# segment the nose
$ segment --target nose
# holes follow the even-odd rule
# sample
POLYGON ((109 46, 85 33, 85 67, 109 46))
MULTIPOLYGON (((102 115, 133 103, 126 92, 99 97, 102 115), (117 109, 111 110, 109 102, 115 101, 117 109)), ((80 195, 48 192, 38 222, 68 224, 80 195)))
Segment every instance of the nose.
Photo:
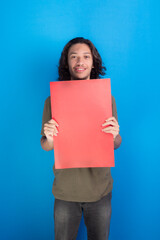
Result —
POLYGON ((77 57, 77 65, 82 65, 83 64, 82 59, 81 57, 77 57))

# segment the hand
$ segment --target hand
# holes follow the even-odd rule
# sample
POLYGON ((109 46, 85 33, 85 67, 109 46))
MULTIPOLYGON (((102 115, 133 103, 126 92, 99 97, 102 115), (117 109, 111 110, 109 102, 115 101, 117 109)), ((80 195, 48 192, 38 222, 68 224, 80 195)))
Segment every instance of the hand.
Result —
POLYGON ((114 141, 116 137, 119 133, 119 125, 116 119, 114 118, 116 117, 112 117, 108 118, 106 121, 105 119, 105 123, 102 124, 102 126, 106 126, 106 128, 103 128, 102 131, 104 132, 113 134, 114 139, 114 141))
POLYGON ((57 136, 58 131, 56 127, 57 127, 59 126, 57 122, 53 119, 50 120, 46 123, 44 125, 44 133, 46 137, 49 142, 53 142, 53 136, 57 136))

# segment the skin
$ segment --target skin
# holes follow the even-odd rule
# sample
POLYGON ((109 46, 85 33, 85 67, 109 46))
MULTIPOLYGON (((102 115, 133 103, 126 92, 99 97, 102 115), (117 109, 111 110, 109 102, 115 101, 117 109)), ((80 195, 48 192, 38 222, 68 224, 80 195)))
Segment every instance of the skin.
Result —
MULTIPOLYGON (((93 63, 93 59, 91 51, 88 45, 79 43, 71 46, 68 53, 68 61, 69 71, 71 76, 71 80, 89 80, 90 78, 90 74, 93 67, 94 69, 93 63)), ((53 149, 54 149, 54 147, 53 136, 57 136, 58 132, 58 124, 53 118, 46 123, 44 125, 44 134, 46 135, 41 138, 41 145, 44 150, 49 151, 53 149)), ((122 140, 120 135, 119 132, 119 125, 115 117, 111 117, 111 118, 106 119, 104 123, 102 123, 102 131, 106 134, 107 133, 113 134, 114 142, 114 149, 117 149, 120 145, 122 140)))
POLYGON ((91 51, 88 45, 84 44, 75 44, 71 46, 68 53, 68 61, 69 71, 71 76, 71 80, 89 80, 91 71, 94 66, 93 65, 93 59, 91 51))

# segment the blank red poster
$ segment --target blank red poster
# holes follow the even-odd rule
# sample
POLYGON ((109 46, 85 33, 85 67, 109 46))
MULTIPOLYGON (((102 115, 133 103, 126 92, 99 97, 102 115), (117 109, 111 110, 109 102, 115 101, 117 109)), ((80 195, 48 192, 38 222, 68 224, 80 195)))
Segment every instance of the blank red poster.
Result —
POLYGON ((91 79, 89 80, 81 80, 59 81, 50 83, 52 118, 60 125, 57 127, 58 131, 57 136, 53 136, 54 140, 54 147, 55 167, 56 169, 75 168, 105 167, 114 167, 114 151, 113 134, 102 132, 102 125, 106 119, 112 116, 112 109, 111 94, 110 79, 91 79))

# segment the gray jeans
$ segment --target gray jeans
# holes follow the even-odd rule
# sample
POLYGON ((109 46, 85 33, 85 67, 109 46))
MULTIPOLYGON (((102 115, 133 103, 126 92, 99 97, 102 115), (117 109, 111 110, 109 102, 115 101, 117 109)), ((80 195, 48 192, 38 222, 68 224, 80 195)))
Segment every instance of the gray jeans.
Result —
POLYGON ((87 232, 88 240, 108 240, 110 226, 111 210, 111 204, 112 192, 111 192, 98 201, 94 202, 72 202, 55 199, 54 210, 54 224, 55 236, 55 240, 76 240, 76 235, 77 237, 78 230, 82 215, 82 211, 83 211, 84 219, 85 224, 87 228, 87 232))

